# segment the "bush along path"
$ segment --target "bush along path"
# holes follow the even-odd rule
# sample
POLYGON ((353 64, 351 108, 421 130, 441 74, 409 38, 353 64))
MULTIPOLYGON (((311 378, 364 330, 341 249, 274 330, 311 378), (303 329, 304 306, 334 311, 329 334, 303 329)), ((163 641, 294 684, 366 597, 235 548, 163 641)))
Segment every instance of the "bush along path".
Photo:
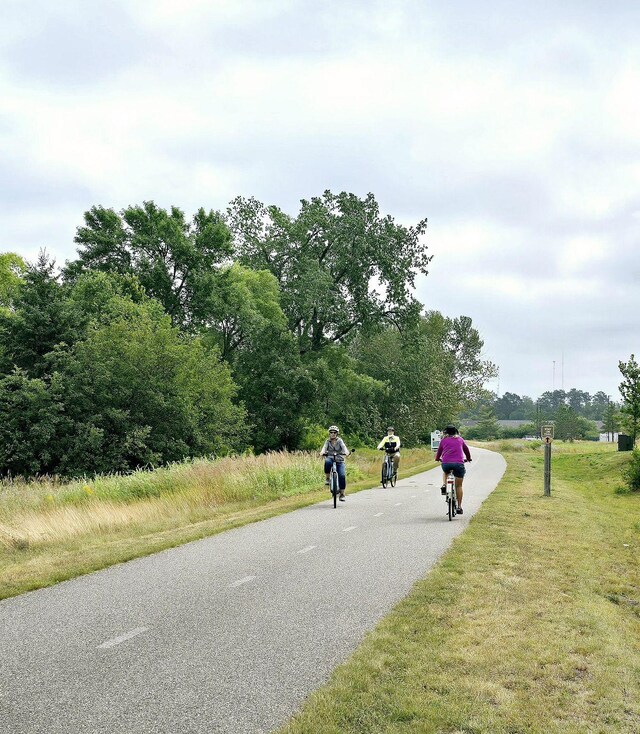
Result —
POLYGON ((552 495, 544 498, 542 483, 543 458, 540 449, 505 441, 498 446, 509 462, 503 480, 439 564, 375 629, 351 658, 336 670, 329 683, 312 695, 300 713, 281 730, 281 734, 345 734, 449 732, 472 734, 537 734, 640 733, 640 495, 625 490, 621 472, 629 459, 608 446, 590 443, 554 444, 552 495))

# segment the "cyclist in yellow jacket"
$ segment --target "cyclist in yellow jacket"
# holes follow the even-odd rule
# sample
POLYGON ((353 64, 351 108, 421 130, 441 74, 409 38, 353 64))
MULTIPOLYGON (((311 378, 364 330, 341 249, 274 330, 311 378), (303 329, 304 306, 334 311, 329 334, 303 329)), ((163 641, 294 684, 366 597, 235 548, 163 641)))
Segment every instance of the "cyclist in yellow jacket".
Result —
POLYGON ((388 449, 389 454, 393 451, 392 457, 393 457, 394 472, 397 474, 400 461, 400 447, 401 443, 399 437, 395 434, 395 430, 393 426, 387 428, 387 434, 378 445, 378 450, 384 450, 388 449))

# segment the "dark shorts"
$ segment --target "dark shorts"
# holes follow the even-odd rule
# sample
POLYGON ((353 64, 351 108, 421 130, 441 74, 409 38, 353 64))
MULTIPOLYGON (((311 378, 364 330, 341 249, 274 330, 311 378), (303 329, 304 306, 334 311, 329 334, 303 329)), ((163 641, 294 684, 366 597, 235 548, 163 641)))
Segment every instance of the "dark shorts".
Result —
POLYGON ((452 470, 454 477, 459 478, 464 478, 466 471, 466 469, 463 463, 442 463, 442 469, 445 474, 449 473, 452 470))

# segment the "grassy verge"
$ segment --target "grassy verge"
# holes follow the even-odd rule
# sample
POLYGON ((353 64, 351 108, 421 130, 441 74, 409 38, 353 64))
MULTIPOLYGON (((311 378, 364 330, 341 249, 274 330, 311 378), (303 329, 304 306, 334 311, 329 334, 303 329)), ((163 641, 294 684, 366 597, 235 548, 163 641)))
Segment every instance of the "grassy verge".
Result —
MULTIPOLYGON (((308 505, 326 498, 320 459, 311 453, 275 454, 188 462, 149 472, 138 472, 132 475, 99 477, 89 481, 62 483, 49 480, 27 483, 5 483, 0 486, 0 599, 45 586, 89 572, 308 505)), ((354 454, 348 461, 348 493, 378 484, 381 459, 379 453, 364 449, 354 454)), ((434 466, 432 451, 426 448, 403 450, 401 476, 407 476, 434 466)))
POLYGON ((503 480, 436 568, 383 620, 348 661, 336 670, 329 683, 311 696, 299 714, 281 730, 282 734, 329 734, 360 733, 539 734, 640 733, 640 496, 619 492, 621 466, 629 458, 604 445, 580 443, 554 446, 551 498, 542 496, 543 458, 540 449, 511 441, 501 446, 509 466, 503 480))

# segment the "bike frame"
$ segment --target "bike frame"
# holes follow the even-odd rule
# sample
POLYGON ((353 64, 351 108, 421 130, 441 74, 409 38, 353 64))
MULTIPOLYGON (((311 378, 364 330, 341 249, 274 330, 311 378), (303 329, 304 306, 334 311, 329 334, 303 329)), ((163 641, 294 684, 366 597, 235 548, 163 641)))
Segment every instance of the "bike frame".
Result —
POLYGON ((446 488, 446 498, 448 509, 448 516, 450 521, 457 513, 457 498, 455 486, 455 478, 452 470, 447 473, 446 488))
POLYGON ((339 479, 336 464, 336 455, 328 457, 327 458, 332 461, 332 465, 329 478, 330 484, 330 488, 333 498, 334 509, 337 507, 337 499, 340 491, 339 486, 339 479))

